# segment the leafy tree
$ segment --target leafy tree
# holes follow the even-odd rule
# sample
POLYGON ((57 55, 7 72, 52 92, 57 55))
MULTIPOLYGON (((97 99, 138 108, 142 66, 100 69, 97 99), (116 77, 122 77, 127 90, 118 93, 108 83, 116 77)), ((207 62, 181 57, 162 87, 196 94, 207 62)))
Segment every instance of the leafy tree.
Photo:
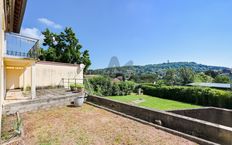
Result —
POLYGON ((45 36, 43 45, 48 47, 48 49, 46 51, 45 49, 41 51, 41 55, 39 58, 44 60, 51 61, 62 62, 67 63, 78 64, 82 63, 85 64, 86 67, 84 71, 86 71, 91 64, 91 63, 88 50, 85 50, 82 54, 81 51, 82 46, 80 43, 72 29, 67 27, 64 31, 59 34, 54 33, 47 29, 43 32, 41 33, 45 36))
POLYGON ((206 73, 205 74, 212 77, 213 78, 215 78, 218 74, 219 76, 219 71, 209 70, 204 72, 206 73))
POLYGON ((166 72, 165 76, 163 78, 166 85, 173 85, 177 84, 177 73, 175 69, 168 69, 166 72))
POLYGON ((138 83, 154 83, 154 81, 157 81, 158 77, 158 75, 156 74, 143 74, 139 75, 137 74, 133 74, 130 79, 131 80, 132 80, 138 83))
POLYGON ((216 77, 214 81, 216 83, 230 83, 230 78, 228 76, 224 75, 220 75, 216 76, 216 77))
POLYGON ((88 49, 87 51, 86 49, 83 53, 82 59, 82 63, 85 64, 84 72, 86 72, 91 64, 89 53, 88 49))
POLYGON ((213 78, 212 77, 207 75, 203 73, 197 73, 199 74, 195 74, 194 77, 194 82, 212 82, 213 80, 213 78))
POLYGON ((184 67, 182 69, 181 67, 178 71, 179 77, 179 82, 183 85, 190 83, 192 83, 194 79, 194 71, 193 73, 192 69, 184 67))

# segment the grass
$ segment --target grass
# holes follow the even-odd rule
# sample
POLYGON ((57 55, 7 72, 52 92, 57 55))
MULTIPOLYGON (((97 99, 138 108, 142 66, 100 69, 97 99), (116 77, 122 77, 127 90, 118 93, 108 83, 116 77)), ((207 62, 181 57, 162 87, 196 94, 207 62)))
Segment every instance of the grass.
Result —
POLYGON ((133 145, 138 145, 145 144, 150 145, 154 144, 159 145, 170 145, 174 144, 183 145, 191 145, 195 143, 174 135, 165 132, 148 125, 143 124, 134 120, 129 119, 105 110, 97 108, 87 104, 85 104, 81 107, 72 107, 70 106, 56 107, 48 109, 29 112, 24 113, 21 115, 23 120, 24 134, 23 143, 18 144, 39 145, 105 145, 133 145))
POLYGON ((192 104, 184 103, 176 101, 165 99, 154 97, 146 95, 129 95, 127 96, 111 96, 107 97, 107 98, 118 101, 123 102, 140 106, 156 109, 161 110, 170 110, 185 109, 196 108, 200 108, 201 106, 194 105, 192 104))

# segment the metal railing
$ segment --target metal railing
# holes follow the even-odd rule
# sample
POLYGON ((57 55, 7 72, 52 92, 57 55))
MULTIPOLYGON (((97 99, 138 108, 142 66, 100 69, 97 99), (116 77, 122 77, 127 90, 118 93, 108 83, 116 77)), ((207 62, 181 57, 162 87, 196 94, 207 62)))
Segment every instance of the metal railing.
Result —
POLYGON ((39 55, 39 40, 34 38, 29 38, 31 37, 24 36, 14 33, 5 33, 6 46, 5 55, 10 56, 26 58, 33 58, 37 59, 39 55))
POLYGON ((86 92, 86 93, 91 94, 93 94, 93 89, 90 84, 87 78, 82 79, 70 78, 62 78, 62 86, 67 89, 70 89, 70 85, 72 84, 76 84, 74 85, 79 84, 83 84, 85 88, 86 92))

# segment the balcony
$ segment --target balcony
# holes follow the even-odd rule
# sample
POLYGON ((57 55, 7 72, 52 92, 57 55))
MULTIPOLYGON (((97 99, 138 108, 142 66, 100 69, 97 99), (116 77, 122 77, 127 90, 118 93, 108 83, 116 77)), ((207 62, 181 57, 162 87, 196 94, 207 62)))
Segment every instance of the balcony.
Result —
POLYGON ((5 56, 7 57, 24 58, 32 58, 37 59, 39 55, 39 40, 37 39, 32 38, 24 36, 14 33, 5 33, 6 47, 5 52, 5 56))

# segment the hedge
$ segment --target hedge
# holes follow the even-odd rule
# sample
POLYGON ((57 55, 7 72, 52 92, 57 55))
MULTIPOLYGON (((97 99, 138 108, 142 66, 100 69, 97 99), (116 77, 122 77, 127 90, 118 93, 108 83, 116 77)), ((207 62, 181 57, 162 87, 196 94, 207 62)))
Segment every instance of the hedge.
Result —
POLYGON ((157 97, 162 98, 183 102, 200 105, 206 106, 210 106, 226 108, 232 109, 232 92, 208 88, 193 87, 177 86, 159 86, 159 87, 148 85, 140 85, 143 90, 144 94, 157 97))

